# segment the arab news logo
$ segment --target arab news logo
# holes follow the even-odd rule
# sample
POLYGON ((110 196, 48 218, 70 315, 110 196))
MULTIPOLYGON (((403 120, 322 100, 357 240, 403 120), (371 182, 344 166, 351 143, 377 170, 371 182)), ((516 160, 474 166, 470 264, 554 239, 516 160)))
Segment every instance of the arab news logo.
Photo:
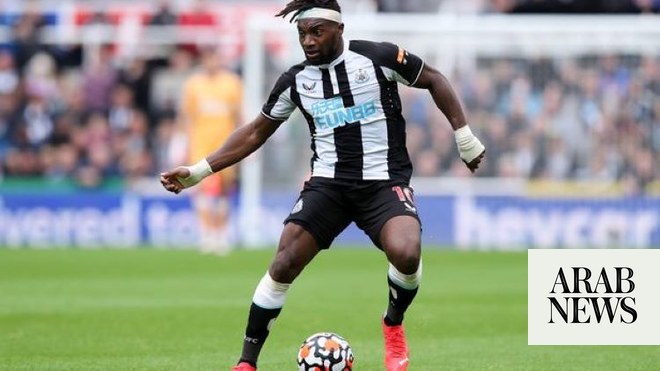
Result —
POLYGON ((560 267, 558 271, 548 297, 550 306, 549 323, 581 324, 590 323, 615 323, 632 324, 637 320, 638 314, 635 308, 636 300, 634 296, 635 284, 633 280, 634 272, 632 268, 626 267, 614 267, 608 270, 604 266, 595 276, 592 270, 586 267, 572 267, 566 271, 560 267))

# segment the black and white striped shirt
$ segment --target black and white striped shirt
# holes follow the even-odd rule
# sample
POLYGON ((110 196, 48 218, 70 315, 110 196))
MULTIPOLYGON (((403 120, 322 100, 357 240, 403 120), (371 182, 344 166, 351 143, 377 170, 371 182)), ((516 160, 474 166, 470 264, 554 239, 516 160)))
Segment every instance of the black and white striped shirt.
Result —
POLYGON ((405 121, 401 113, 401 105, 397 83, 411 85, 415 83, 423 69, 423 60, 393 44, 354 40, 349 42, 342 54, 331 63, 323 65, 312 65, 305 62, 294 66, 280 76, 262 110, 263 115, 276 121, 287 120, 296 107, 300 109, 309 126, 312 142, 312 176, 352 180, 410 180, 412 169, 406 146, 405 121))

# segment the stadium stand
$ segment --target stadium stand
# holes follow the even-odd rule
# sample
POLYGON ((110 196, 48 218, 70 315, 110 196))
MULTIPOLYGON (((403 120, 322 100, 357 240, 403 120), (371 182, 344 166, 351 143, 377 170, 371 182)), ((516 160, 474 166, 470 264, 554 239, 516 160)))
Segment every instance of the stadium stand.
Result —
MULTIPOLYGON (((75 3, 73 14, 27 6, 18 11, 5 13, 0 22, 12 35, 0 50, 0 173, 5 177, 42 177, 55 181, 73 179, 91 188, 114 176, 129 179, 155 175, 161 169, 180 161, 182 134, 173 118, 178 102, 178 87, 199 61, 194 44, 180 44, 151 50, 151 54, 127 53, 115 45, 104 45, 83 63, 83 52, 79 45, 51 45, 40 42, 40 30, 46 25, 54 26, 73 18, 75 26, 106 24, 116 26, 121 37, 121 29, 137 22, 136 33, 149 24, 172 25, 178 29, 194 26, 210 27, 213 32, 228 38, 235 67, 240 70, 242 18, 249 12, 271 13, 277 4, 266 2, 243 5, 233 2, 200 2, 186 8, 167 2, 112 3, 101 9, 93 3, 75 3)), ((660 142, 660 62, 658 56, 612 54, 566 59, 540 58, 536 60, 480 58, 478 71, 472 74, 458 73, 451 75, 463 98, 475 128, 486 143, 489 158, 479 177, 520 177, 543 180, 588 180, 623 181, 632 193, 642 193, 658 176, 657 164, 660 142)), ((451 151, 451 137, 429 101, 415 91, 405 91, 403 99, 408 100, 409 148, 419 176, 461 176, 465 171, 451 151)), ((504 2, 483 2, 482 11, 489 11, 504 2)), ((657 2, 636 2, 647 4, 647 9, 657 9, 657 2)), ((498 11, 515 11, 501 6, 498 11)))

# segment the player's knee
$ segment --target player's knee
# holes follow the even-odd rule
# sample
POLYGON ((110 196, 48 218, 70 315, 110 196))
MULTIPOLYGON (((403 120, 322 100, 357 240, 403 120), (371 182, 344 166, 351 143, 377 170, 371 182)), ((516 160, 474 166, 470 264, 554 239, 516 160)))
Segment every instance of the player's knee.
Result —
POLYGON ((300 247, 294 245, 296 241, 291 241, 287 244, 281 242, 270 269, 271 276, 275 281, 283 283, 291 283, 299 274, 304 268, 307 263, 305 256, 301 251, 300 247))
POLYGON ((271 276, 275 281, 283 283, 291 283, 314 257, 319 250, 314 241, 313 237, 300 226, 293 223, 288 223, 285 227, 279 245, 278 249, 270 269, 271 276))
POLYGON ((400 254, 396 260, 396 261, 391 263, 400 271, 405 274, 411 274, 415 273, 418 269, 419 264, 420 260, 420 255, 417 253, 409 252, 405 252, 400 254))
POLYGON ((421 256, 421 246, 419 238, 412 237, 408 238, 401 238, 394 241, 389 241, 386 245, 386 252, 391 263, 401 272, 405 274, 411 274, 417 271, 421 256))

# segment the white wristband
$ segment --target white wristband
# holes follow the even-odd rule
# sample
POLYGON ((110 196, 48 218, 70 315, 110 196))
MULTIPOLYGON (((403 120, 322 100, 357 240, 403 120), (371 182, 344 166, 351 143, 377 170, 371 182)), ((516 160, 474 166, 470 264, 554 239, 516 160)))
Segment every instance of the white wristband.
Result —
POLYGON ((479 156, 485 149, 484 145, 473 134, 470 129, 468 125, 466 125, 454 131, 455 137, 456 142, 458 147, 460 158, 469 163, 479 156))
POLYGON ((179 182, 186 188, 190 187, 195 185, 208 176, 213 174, 213 171, 210 165, 206 159, 202 159, 202 160, 198 162, 191 166, 185 166, 190 172, 190 176, 183 178, 178 178, 179 182))

